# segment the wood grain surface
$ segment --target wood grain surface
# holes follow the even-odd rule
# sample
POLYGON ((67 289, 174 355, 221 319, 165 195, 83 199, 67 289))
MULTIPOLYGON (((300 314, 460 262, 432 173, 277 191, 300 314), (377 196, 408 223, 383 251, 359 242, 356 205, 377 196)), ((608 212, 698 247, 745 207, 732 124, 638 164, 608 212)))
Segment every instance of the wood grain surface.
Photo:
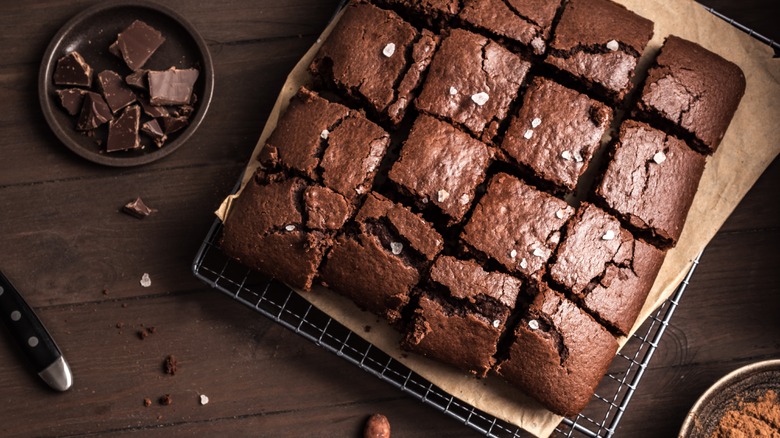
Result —
MULTIPOLYGON (((132 169, 111 169, 87 162, 61 146, 46 125, 37 102, 36 74, 46 45, 62 24, 94 1, 45 0, 25 2, 0 2, 0 268, 13 280, 53 334, 73 367, 75 382, 70 392, 54 393, 27 369, 5 333, 0 336, 0 436, 191 436, 359 436, 367 416, 378 411, 390 417, 394 436, 475 436, 476 432, 411 398, 209 288, 191 276, 190 263, 211 222, 212 212, 235 182, 252 149, 286 74, 325 26, 339 0, 168 1, 164 3, 188 18, 208 41, 216 70, 216 88, 210 111, 196 135, 176 153, 154 164, 132 169), (142 221, 118 212, 122 205, 139 195, 159 212, 142 221), (177 375, 164 375, 161 363, 169 354, 179 359, 177 375), (152 278, 152 287, 142 288, 138 282, 145 272, 152 278), (157 332, 141 340, 137 331, 154 326, 157 332), (174 401, 167 407, 156 401, 167 393, 174 401), (206 394, 211 402, 200 406, 199 394, 206 394), (154 402, 145 408, 145 397, 154 402)), ((616 437, 659 437, 676 435, 687 411, 702 392, 724 374, 744 364, 780 356, 780 162, 776 159, 709 245, 674 318, 618 428, 616 437)), ((774 0, 706 0, 707 4, 774 39, 780 38, 780 9, 774 0)))

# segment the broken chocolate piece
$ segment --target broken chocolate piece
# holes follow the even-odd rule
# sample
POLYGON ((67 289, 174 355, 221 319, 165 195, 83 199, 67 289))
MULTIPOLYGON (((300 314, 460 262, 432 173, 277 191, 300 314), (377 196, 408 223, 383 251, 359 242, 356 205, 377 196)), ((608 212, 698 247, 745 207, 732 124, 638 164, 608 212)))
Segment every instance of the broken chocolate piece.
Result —
POLYGON ((163 125, 165 134, 170 134, 178 131, 186 127, 189 122, 187 117, 163 117, 162 120, 163 125))
POLYGON ((109 106, 114 113, 136 101, 136 95, 125 84, 120 75, 113 71, 109 70, 104 70, 97 75, 99 89, 109 106))
POLYGON ((92 78, 92 69, 78 52, 72 51, 58 60, 54 74, 54 83, 57 85, 68 85, 90 87, 92 78))
POLYGON ((93 92, 86 92, 77 126, 77 130, 86 131, 94 129, 106 122, 112 119, 112 114, 109 107, 101 95, 93 92))
POLYGON ((153 139, 157 147, 162 147, 167 139, 167 135, 163 131, 162 127, 160 125, 157 120, 154 119, 144 123, 141 128, 141 131, 146 134, 153 139))
POLYGON ((123 111, 121 115, 110 123, 106 151, 111 152, 135 149, 141 147, 138 133, 140 121, 140 107, 137 105, 132 105, 123 111))
POLYGON ((146 97, 139 97, 138 99, 143 109, 144 113, 153 118, 167 117, 171 115, 167 108, 160 106, 152 105, 146 97))
POLYGON ((78 88, 71 88, 69 89, 55 90, 60 99, 61 106, 71 115, 76 115, 80 112, 86 91, 78 88))
POLYGON ((118 34, 116 42, 108 50, 114 54, 119 53, 129 68, 134 71, 138 70, 142 67, 165 40, 161 33, 147 24, 137 19, 123 31, 118 34))
POLYGON ((139 89, 145 90, 147 87, 147 82, 146 78, 147 70, 140 69, 124 77, 126 83, 130 86, 139 89))
POLYGON ((148 207, 139 196, 135 200, 130 202, 123 206, 122 211, 126 213, 139 219, 142 219, 148 216, 157 211, 158 210, 148 207))
POLYGON ((172 67, 164 71, 149 71, 147 75, 149 84, 150 96, 150 102, 155 105, 183 105, 190 104, 194 84, 199 75, 198 69, 178 69, 172 67))

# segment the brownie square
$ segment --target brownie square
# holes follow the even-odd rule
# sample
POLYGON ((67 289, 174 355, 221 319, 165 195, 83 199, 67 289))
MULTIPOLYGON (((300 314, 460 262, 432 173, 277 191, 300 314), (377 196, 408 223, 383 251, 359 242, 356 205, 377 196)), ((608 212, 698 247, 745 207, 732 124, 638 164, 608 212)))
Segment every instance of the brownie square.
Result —
POLYGON ((553 281, 570 292, 579 304, 603 323, 625 336, 634 324, 659 271, 665 256, 664 252, 640 240, 634 239, 630 232, 621 227, 618 220, 592 204, 583 203, 572 220, 567 225, 565 236, 558 249, 555 260, 550 269, 550 276, 553 281))
POLYGON ((458 17, 468 25, 490 34, 499 39, 519 44, 532 50, 535 54, 540 55, 545 52, 552 24, 561 1, 545 0, 466 0, 458 17))
POLYGON ((460 4, 461 0, 372 0, 378 5, 395 9, 410 20, 421 23, 430 27, 437 27, 442 26, 452 19, 456 15, 460 9, 460 4))
POLYGON ((393 166, 388 175, 390 179, 400 187, 401 191, 410 195, 423 205, 429 202, 436 206, 449 218, 451 223, 459 222, 467 212, 474 197, 475 188, 483 180, 492 155, 490 149, 484 144, 449 124, 426 115, 420 115, 415 122, 409 135, 400 152, 400 158, 393 166))
POLYGON ((336 240, 321 270, 321 276, 326 286, 350 298, 360 307, 385 317, 392 324, 400 321, 402 308, 408 303, 412 289, 420 282, 420 277, 443 247, 442 238, 429 223, 403 206, 372 192, 367 197, 355 218, 355 223, 346 227, 344 231, 336 240))
POLYGON ((669 36, 648 75, 638 105, 639 111, 662 123, 664 127, 671 128, 682 137, 690 141, 691 146, 704 153, 711 154, 717 149, 744 94, 746 85, 744 73, 737 65, 704 48, 693 42, 674 36, 669 36))
POLYGON ((626 226, 659 246, 667 248, 675 245, 680 236, 705 166, 705 157, 689 148, 683 141, 640 122, 628 120, 623 123, 620 130, 619 142, 614 145, 608 166, 595 191, 599 203, 619 217, 626 226))
POLYGON ((424 30, 420 32, 403 20, 394 12, 380 9, 370 4, 354 3, 347 6, 343 15, 327 39, 323 42, 310 67, 311 71, 345 94, 366 104, 373 112, 395 124, 399 123, 413 97, 413 92, 418 86, 435 50, 437 39, 430 31, 424 30))
POLYGON ((589 315, 578 308, 575 304, 542 283, 537 297, 514 331, 515 338, 510 346, 507 358, 496 367, 499 374, 547 407, 556 414, 570 416, 577 414, 588 404, 599 382, 605 374, 617 351, 618 343, 610 333, 589 315))
POLYGON ((559 243, 563 226, 574 213, 574 209, 561 200, 534 188, 509 175, 501 173, 492 178, 486 192, 474 210, 460 237, 469 249, 497 262, 513 273, 518 273, 537 280, 541 278, 547 262, 559 243))
POLYGON ((432 62, 416 105, 419 110, 449 121, 487 142, 491 141, 496 134, 500 123, 506 118, 511 103, 515 98, 531 64, 488 38, 460 29, 453 29, 448 37, 444 39, 432 62))
POLYGON ((621 102, 631 87, 631 83, 637 63, 653 33, 653 22, 630 11, 623 6, 608 0, 570 0, 565 5, 552 42, 546 62, 605 98, 617 102, 621 102))
POLYGON ((281 174, 270 175, 260 170, 233 203, 225 224, 221 247, 225 253, 247 266, 278 278, 293 287, 309 291, 324 253, 331 244, 333 234, 346 221, 349 209, 345 199, 326 188, 317 187, 299 177, 288 178, 281 174), (317 211, 326 212, 318 217, 325 217, 318 223, 312 223, 312 218, 317 216, 317 211), (312 197, 311 192, 320 194, 312 197))
POLYGON ((612 110, 605 105, 586 96, 547 79, 536 77, 525 93, 522 104, 516 117, 512 118, 501 147, 515 161, 532 172, 535 177, 552 185, 556 191, 573 191, 580 176, 584 173, 590 162, 612 120, 612 110))
POLYGON ((402 348, 442 361, 481 377, 485 376, 494 363, 493 356, 496 352, 499 337, 503 331, 510 312, 514 309, 522 281, 509 275, 497 272, 487 272, 477 263, 448 256, 440 256, 431 268, 430 283, 424 290, 401 344, 402 348))
POLYGON ((390 143, 389 134, 358 112, 339 104, 330 102, 302 87, 279 120, 276 128, 269 138, 259 157, 262 164, 267 168, 280 168, 321 183, 350 200, 371 190, 374 177, 390 143))

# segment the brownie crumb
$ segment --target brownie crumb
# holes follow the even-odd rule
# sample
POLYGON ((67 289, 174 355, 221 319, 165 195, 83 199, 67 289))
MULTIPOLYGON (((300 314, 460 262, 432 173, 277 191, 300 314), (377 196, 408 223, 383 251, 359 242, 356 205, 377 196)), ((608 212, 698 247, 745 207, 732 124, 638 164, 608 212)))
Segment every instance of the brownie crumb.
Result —
POLYGON ((147 398, 144 398, 143 403, 145 407, 147 407, 151 406, 152 402, 151 399, 147 398))
POLYGON ((175 375, 177 371, 177 364, 178 366, 177 359, 172 355, 168 355, 163 363, 163 368, 165 373, 171 375, 175 375))
POLYGON ((172 404, 172 399, 170 394, 165 394, 164 396, 160 397, 159 401, 160 405, 167 406, 172 404))
POLYGON ((373 414, 367 420, 364 431, 364 438, 390 438, 391 434, 390 424, 388 418, 381 414, 373 414))

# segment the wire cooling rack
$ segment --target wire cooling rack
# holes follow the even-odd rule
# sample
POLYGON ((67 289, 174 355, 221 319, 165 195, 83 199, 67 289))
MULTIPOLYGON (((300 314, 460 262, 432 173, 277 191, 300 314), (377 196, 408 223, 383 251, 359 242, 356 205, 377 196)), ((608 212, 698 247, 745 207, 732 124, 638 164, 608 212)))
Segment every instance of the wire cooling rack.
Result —
MULTIPOLYGON (((413 397, 445 413, 484 434, 493 437, 522 437, 528 434, 516 426, 496 418, 454 397, 397 361, 312 305, 297 293, 282 283, 263 276, 228 258, 217 245, 222 225, 218 220, 213 223, 193 262, 193 273, 208 284, 298 334, 396 387, 413 397)), ((556 430, 556 436, 608 437, 612 435, 668 324, 698 262, 698 257, 692 268, 674 295, 659 308, 631 338, 615 358, 606 377, 602 381, 588 407, 576 417, 564 419, 556 430)))
MULTIPOLYGON (((496 418, 449 394, 371 344, 311 304, 293 290, 282 283, 268 278, 229 259, 220 249, 217 242, 222 226, 220 220, 215 220, 206 236, 193 262, 193 273, 204 282, 327 350, 396 387, 412 397, 446 414, 489 437, 523 437, 529 434, 517 426, 496 418)), ((673 315, 699 261, 699 256, 674 294, 655 311, 633 335, 618 353, 585 410, 575 417, 563 419, 553 433, 554 437, 612 437, 673 315)), ((774 49, 776 54, 780 54, 780 44, 721 14, 709 7, 705 9, 774 49)), ((347 3, 343 0, 338 9, 347 3)))

